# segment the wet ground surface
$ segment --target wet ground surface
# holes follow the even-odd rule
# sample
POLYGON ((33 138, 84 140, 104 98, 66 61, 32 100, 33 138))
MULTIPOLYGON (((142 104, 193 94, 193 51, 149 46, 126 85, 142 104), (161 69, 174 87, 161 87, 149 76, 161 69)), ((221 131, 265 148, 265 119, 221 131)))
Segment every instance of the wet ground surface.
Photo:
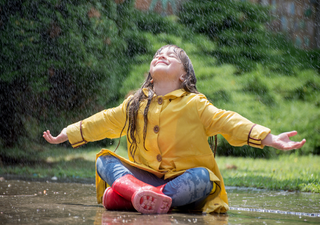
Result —
POLYGON ((133 224, 137 225, 148 224, 158 225, 179 224, 288 224, 320 224, 320 195, 310 193, 280 192, 255 189, 235 188, 227 188, 231 209, 228 213, 223 215, 213 214, 202 214, 172 213, 161 215, 142 215, 136 212, 126 212, 106 211, 101 205, 96 204, 95 191, 95 185, 88 183, 60 183, 52 180, 45 182, 41 181, 5 180, 0 181, 0 224, 133 224))

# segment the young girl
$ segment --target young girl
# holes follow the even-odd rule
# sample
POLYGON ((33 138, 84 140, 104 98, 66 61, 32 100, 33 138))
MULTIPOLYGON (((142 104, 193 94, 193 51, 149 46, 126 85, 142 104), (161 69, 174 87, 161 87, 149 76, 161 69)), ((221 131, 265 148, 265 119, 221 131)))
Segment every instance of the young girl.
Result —
POLYGON ((106 138, 117 138, 127 135, 129 161, 109 150, 102 150, 97 154, 96 163, 96 186, 98 203, 102 203, 107 210, 128 210, 135 209, 142 213, 167 213, 170 208, 193 210, 200 210, 208 213, 213 212, 224 213, 229 209, 226 191, 223 180, 208 142, 209 137, 220 133, 232 146, 241 146, 245 144, 262 149, 265 145, 284 150, 296 149, 302 147, 305 141, 297 142, 290 141, 289 137, 296 135, 296 131, 288 132, 277 135, 271 135, 270 129, 253 123, 234 112, 222 110, 215 107, 207 100, 205 96, 197 91, 195 73, 190 59, 182 49, 173 45, 168 45, 159 49, 151 62, 149 74, 141 88, 117 107, 100 112, 84 120, 68 126, 57 137, 53 137, 48 130, 42 135, 49 143, 56 144, 69 140, 73 147, 78 147, 88 142, 100 140, 106 138))

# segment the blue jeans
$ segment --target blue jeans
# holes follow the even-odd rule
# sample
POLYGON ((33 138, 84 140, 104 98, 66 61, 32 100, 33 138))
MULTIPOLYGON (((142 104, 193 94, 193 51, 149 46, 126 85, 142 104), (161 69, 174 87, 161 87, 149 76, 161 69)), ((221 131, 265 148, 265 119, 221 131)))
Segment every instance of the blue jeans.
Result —
POLYGON ((96 163, 97 167, 97 172, 100 177, 111 186, 115 180, 129 174, 142 181, 153 186, 158 186, 166 184, 163 190, 164 194, 172 198, 172 207, 181 207, 191 209, 199 209, 203 206, 204 200, 210 193, 213 187, 213 183, 210 180, 209 173, 206 169, 201 167, 189 169, 179 176, 173 179, 166 180, 159 178, 153 174, 121 162, 120 160, 113 156, 101 156, 98 158, 96 163))

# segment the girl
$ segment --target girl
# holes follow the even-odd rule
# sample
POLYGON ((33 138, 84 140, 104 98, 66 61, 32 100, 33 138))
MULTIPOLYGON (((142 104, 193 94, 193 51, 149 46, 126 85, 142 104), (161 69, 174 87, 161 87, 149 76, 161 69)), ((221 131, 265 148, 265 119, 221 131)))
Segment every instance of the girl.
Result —
POLYGON ((229 209, 227 195, 222 177, 217 166, 214 156, 207 141, 209 136, 220 134, 232 145, 237 146, 248 145, 262 149, 265 145, 284 150, 290 150, 302 147, 306 141, 296 142, 291 141, 289 137, 296 135, 296 131, 288 132, 277 135, 271 135, 270 129, 253 123, 234 112, 222 110, 215 107, 207 100, 205 96, 197 91, 195 74, 191 61, 183 49, 173 45, 168 45, 159 49, 151 62, 149 74, 141 88, 117 107, 100 112, 84 120, 68 126, 57 137, 53 137, 48 130, 42 135, 49 143, 56 144, 69 140, 73 147, 78 147, 90 141, 95 141, 107 138, 118 138, 126 134, 128 145, 128 160, 117 155, 112 151, 103 149, 97 154, 96 163, 96 186, 98 203, 102 202, 105 208, 111 210, 125 210, 135 209, 142 213, 167 213, 170 208, 197 210, 209 213, 211 212, 224 213, 229 209))

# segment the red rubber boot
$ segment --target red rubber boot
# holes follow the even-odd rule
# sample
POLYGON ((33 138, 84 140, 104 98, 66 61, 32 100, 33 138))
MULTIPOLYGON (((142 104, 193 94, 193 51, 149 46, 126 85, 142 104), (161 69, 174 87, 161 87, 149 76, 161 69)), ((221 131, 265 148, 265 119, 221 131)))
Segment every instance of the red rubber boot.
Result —
POLYGON ((147 184, 137 179, 133 176, 128 174, 116 180, 113 184, 112 189, 120 195, 127 200, 131 200, 133 207, 139 212, 146 214, 163 214, 168 212, 170 208, 172 201, 170 197, 163 194, 162 190, 165 185, 157 187, 147 184))
POLYGON ((130 211, 134 210, 134 208, 131 202, 125 199, 119 195, 110 187, 108 187, 105 191, 103 195, 102 203, 104 207, 108 210, 130 210, 130 211))

